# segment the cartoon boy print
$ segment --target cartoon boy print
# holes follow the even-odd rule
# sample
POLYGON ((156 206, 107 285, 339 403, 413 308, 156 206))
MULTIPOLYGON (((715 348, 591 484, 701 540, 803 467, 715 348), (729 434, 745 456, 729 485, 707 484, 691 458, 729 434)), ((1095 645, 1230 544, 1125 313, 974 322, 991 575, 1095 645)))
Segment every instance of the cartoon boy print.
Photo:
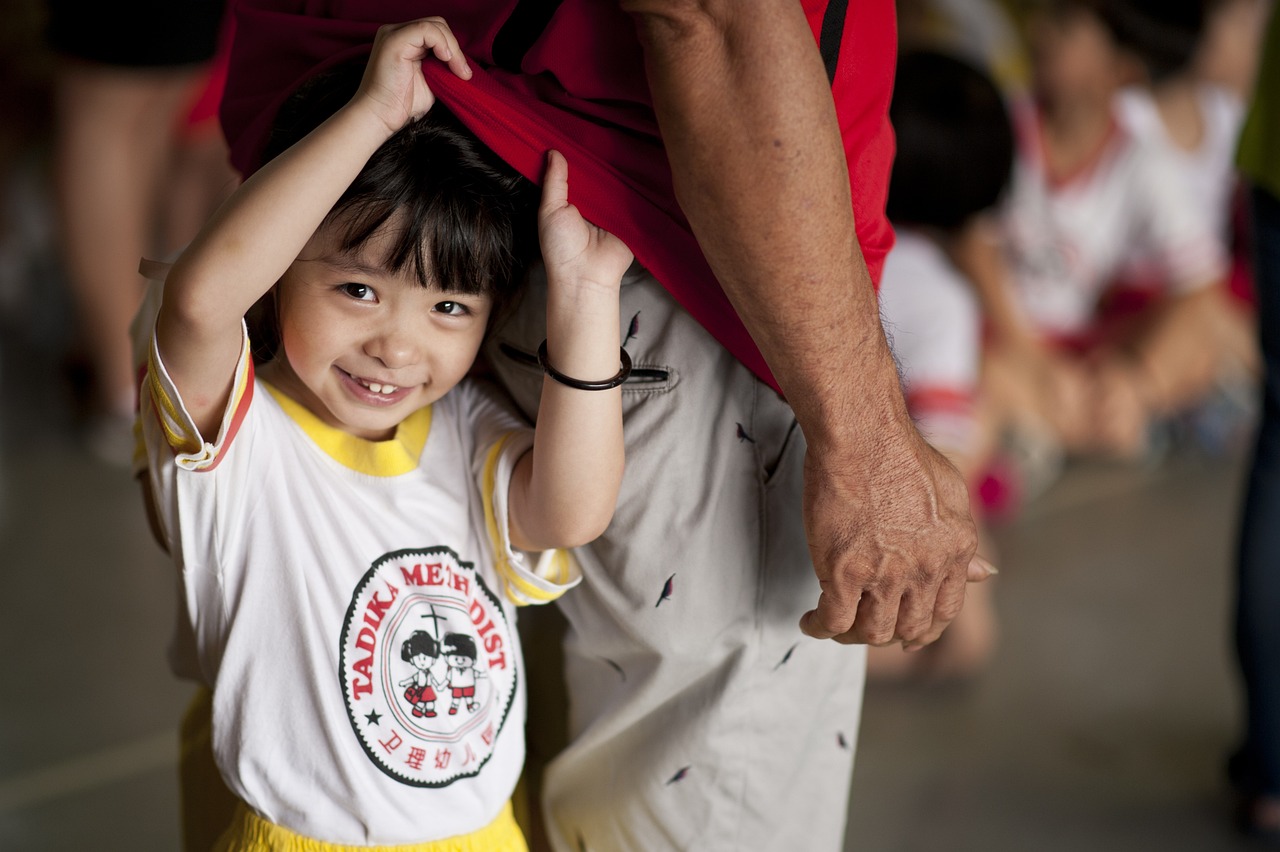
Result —
POLYGON ((449 715, 456 715, 461 700, 465 698, 467 711, 474 711, 477 707, 475 696, 476 678, 484 675, 475 668, 477 651, 474 639, 469 635, 457 633, 447 633, 443 641, 443 652, 448 665, 446 679, 452 697, 449 715))
POLYGON ((440 653, 439 643, 432 635, 424 631, 414 631, 401 645, 401 659, 411 664, 417 671, 398 685, 405 687, 404 696, 412 708, 412 714, 416 717, 435 717, 437 714, 434 708, 437 696, 432 684, 441 685, 432 675, 431 668, 438 658, 440 653))

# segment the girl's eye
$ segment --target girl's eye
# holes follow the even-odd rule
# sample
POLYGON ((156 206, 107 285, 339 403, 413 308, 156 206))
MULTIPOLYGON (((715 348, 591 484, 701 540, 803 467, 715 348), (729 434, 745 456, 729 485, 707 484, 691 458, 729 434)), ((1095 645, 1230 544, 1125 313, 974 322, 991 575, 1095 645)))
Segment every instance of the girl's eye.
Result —
POLYGON ((341 285, 339 289, 346 295, 354 299, 364 301, 376 301, 376 296, 372 288, 365 284, 350 282, 341 285))
POLYGON ((452 316, 462 316, 469 313, 468 309, 461 303, 450 301, 444 301, 434 305, 434 310, 452 316))

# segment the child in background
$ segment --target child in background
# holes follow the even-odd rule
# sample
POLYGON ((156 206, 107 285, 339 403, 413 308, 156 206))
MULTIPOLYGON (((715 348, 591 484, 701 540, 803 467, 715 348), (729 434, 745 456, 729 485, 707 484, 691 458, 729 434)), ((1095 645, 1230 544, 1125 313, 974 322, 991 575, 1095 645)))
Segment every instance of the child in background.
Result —
POLYGON ((213 691, 213 752, 226 785, 244 803, 219 849, 303 849, 396 844, 421 850, 526 848, 507 805, 523 763, 524 681, 511 604, 551 601, 578 580, 562 548, 589 542, 609 524, 622 472, 621 385, 618 290, 632 255, 620 241, 585 222, 567 199, 567 165, 550 153, 537 225, 549 283, 542 403, 536 432, 528 429, 482 386, 466 379, 487 327, 518 281, 519 179, 434 103, 419 66, 433 56, 465 80, 471 72, 446 24, 437 17, 380 29, 360 87, 348 103, 247 181, 212 219, 167 275, 144 380, 143 424, 151 488, 166 542, 179 568, 195 668, 213 691), (428 714, 432 649, 441 657, 469 652, 474 664, 463 712, 428 714), (255 367, 244 317, 257 302, 266 312, 267 361, 255 367))
POLYGON ((989 75, 1003 92, 1025 92, 1029 79, 1029 66, 1020 28, 1010 13, 1009 3, 998 0, 900 0, 896 4, 898 18, 899 48, 902 53, 924 50, 937 51, 969 62, 989 75))
MULTIPOLYGON (((1234 249, 1228 291, 1235 298, 1215 300, 1213 314, 1215 333, 1225 350, 1224 362, 1216 373, 1216 393, 1204 404, 1199 404, 1189 419, 1203 445, 1218 450, 1253 423, 1252 399, 1258 364, 1246 241, 1233 234, 1238 184, 1233 161, 1257 58, 1266 0, 1171 0, 1162 5, 1158 33, 1135 42, 1151 84, 1127 87, 1117 100, 1117 117, 1128 133, 1166 147, 1191 190, 1195 206, 1208 212, 1214 232, 1223 245, 1234 249)), ((1137 311, 1164 288, 1160 262, 1136 252, 1120 270, 1105 308, 1114 315, 1137 311)))
MULTIPOLYGON (((1231 196, 1235 185, 1233 158, 1245 108, 1241 94, 1229 88, 1200 79, 1195 62, 1202 46, 1206 22, 1204 0, 1165 0, 1155 34, 1134 43, 1150 84, 1125 87, 1117 97, 1117 117, 1124 129, 1135 136, 1167 146, 1192 191, 1194 204, 1211 214, 1214 231, 1225 245, 1228 238, 1231 196)), ((1126 281, 1143 274, 1141 270, 1125 270, 1126 281)), ((1253 0, 1228 0, 1219 6, 1248 4, 1253 0)), ((1237 48, 1247 53, 1246 44, 1237 48)))
POLYGON ((984 247, 976 241, 963 261, 982 298, 991 333, 982 382, 995 436, 1010 428, 1030 443, 1130 458, 1143 455, 1151 420, 1187 405, 1206 390, 1222 355, 1213 333, 1219 282, 1226 276, 1225 252, 1206 211, 1197 206, 1168 149, 1128 133, 1113 115, 1117 92, 1145 78, 1138 43, 1158 30, 1161 13, 1151 0, 1059 0, 1037 15, 1032 28, 1034 99, 1013 111, 1018 149, 1012 188, 1003 210, 1000 238, 984 247), (1160 299, 1136 322, 1109 328, 1098 320, 1099 299, 1135 246, 1159 262, 1165 286, 1160 299))
MULTIPOLYGON (((981 352, 981 318, 975 293, 951 258, 984 227, 983 216, 994 207, 1008 183, 1013 161, 1013 134, 1001 94, 989 78, 965 62, 940 53, 919 51, 900 57, 890 111, 897 142, 887 207, 898 240, 886 263, 880 293, 882 319, 902 374, 907 405, 922 434, 963 473, 972 486, 990 450, 977 421, 977 394, 981 352)), ((868 662, 874 676, 968 677, 982 669, 995 646, 996 626, 990 589, 970 586, 964 610, 938 642, 913 655, 896 648, 873 648, 868 662)), ((991 560, 988 539, 980 535, 981 554, 991 560)))

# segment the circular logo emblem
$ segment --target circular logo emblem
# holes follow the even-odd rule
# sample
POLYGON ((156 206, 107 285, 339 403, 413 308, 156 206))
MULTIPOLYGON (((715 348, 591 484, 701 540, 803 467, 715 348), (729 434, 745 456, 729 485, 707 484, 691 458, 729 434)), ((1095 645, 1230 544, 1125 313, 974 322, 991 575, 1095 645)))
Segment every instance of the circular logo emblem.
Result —
POLYGON ((438 788, 477 774, 489 759, 513 701, 517 682, 515 645, 500 601, 469 562, 462 562, 452 550, 444 546, 390 553, 375 562, 357 585, 345 619, 340 648, 341 674, 348 717, 365 752, 384 772, 404 784, 438 788))

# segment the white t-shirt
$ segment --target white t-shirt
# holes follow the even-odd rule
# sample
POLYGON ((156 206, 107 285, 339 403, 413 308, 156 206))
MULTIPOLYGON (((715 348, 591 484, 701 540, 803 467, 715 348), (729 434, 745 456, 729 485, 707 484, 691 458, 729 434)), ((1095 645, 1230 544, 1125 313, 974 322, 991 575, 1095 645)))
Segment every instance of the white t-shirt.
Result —
POLYGON ((1034 327, 1048 336, 1071 336, 1089 329, 1099 299, 1128 256, 1137 249, 1155 261, 1174 292, 1183 292, 1221 280, 1226 268, 1225 250, 1213 230, 1208 211, 1197 205, 1167 147, 1133 136, 1118 122, 1092 162, 1064 181, 1052 181, 1046 173, 1038 118, 1033 107, 1021 105, 1014 110, 1018 149, 1011 189, 1002 211, 1002 225, 1009 252, 1015 299, 1034 327))
POLYGON ((531 568, 507 538, 507 488, 514 463, 531 444, 532 432, 479 385, 467 381, 404 421, 391 441, 368 442, 334 429, 253 376, 246 335, 232 396, 213 441, 198 434, 152 343, 141 417, 154 495, 180 575, 185 612, 202 678, 213 687, 214 757, 229 788, 261 816, 302 835, 340 844, 365 845, 422 842, 473 832, 492 821, 510 797, 524 762, 524 677, 512 603, 550 601, 580 579, 568 554, 553 550, 531 568), (459 655, 470 662, 471 693, 449 686, 450 667, 459 655))
POLYGON ((885 329, 903 376, 908 407, 924 437, 941 452, 970 452, 978 435, 974 407, 979 375, 981 336, 981 317, 976 297, 969 285, 934 241, 912 229, 898 226, 895 246, 886 261, 880 288, 880 310, 885 329))
POLYGON ((1243 102, 1230 90, 1207 83, 1197 86, 1197 99, 1204 128, 1201 144, 1196 150, 1188 150, 1176 144, 1170 137, 1151 94, 1147 89, 1139 87, 1125 89, 1117 97, 1117 117, 1123 126, 1136 137, 1165 146, 1184 175, 1197 208, 1210 212, 1215 233, 1224 241, 1229 233, 1231 195, 1235 185, 1234 153, 1246 111, 1243 102))
MULTIPOLYGON (((1170 159, 1182 173, 1195 205, 1207 213, 1214 233, 1225 248, 1230 236, 1231 202, 1236 183, 1234 162, 1236 145, 1244 118, 1244 104, 1232 91, 1206 83, 1197 87, 1197 99, 1204 129, 1200 145, 1196 150, 1188 150, 1176 144, 1169 135, 1154 99, 1147 89, 1139 87, 1126 89, 1117 96, 1117 117, 1124 127, 1135 136, 1166 148, 1170 159)), ((1132 286, 1159 287, 1162 270, 1157 260, 1135 251, 1125 261, 1117 277, 1132 286)))

